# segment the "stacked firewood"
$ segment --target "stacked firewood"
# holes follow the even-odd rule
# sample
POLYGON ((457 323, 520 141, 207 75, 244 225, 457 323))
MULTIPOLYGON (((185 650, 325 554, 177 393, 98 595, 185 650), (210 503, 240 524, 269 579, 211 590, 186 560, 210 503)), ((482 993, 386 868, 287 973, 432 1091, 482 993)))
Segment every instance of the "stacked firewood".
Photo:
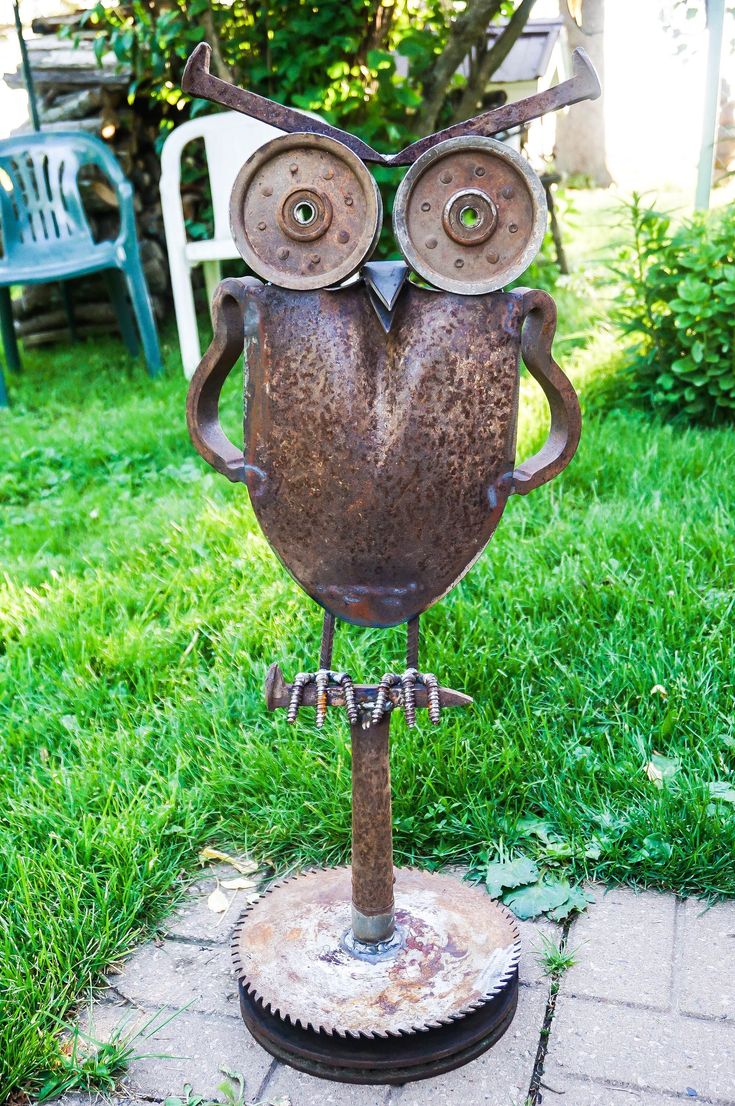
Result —
MULTIPOLYGON (((127 101, 130 73, 120 68, 113 55, 104 56, 100 65, 93 50, 93 32, 84 30, 80 15, 36 19, 31 26, 38 37, 28 39, 28 50, 43 131, 81 130, 102 136, 114 152, 134 188, 134 202, 142 262, 157 318, 163 320, 170 303, 170 289, 159 190, 160 163, 155 148, 159 121, 151 107, 143 99, 130 106, 127 101), (66 25, 73 37, 58 34, 66 25)), ((14 305, 16 329, 27 346, 69 339, 69 327, 58 284, 26 286, 14 305)), ((104 283, 96 276, 69 281, 76 333, 108 332, 115 318, 104 283)), ((120 224, 114 191, 95 170, 82 177, 85 208, 96 240, 114 237, 120 224)), ((21 70, 7 79, 11 87, 25 87, 21 70)))

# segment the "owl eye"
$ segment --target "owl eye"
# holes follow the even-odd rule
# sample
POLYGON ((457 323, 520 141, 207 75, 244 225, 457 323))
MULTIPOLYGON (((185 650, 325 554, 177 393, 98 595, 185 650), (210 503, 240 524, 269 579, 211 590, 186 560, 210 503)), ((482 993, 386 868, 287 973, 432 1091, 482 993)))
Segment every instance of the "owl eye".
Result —
POLYGON ((265 144, 243 165, 233 187, 230 209, 232 235, 243 260, 262 278, 284 288, 310 290, 336 284, 353 274, 371 254, 379 237, 382 221, 382 203, 376 183, 362 161, 339 141, 320 135, 300 133, 284 135, 265 144))
POLYGON ((546 227, 547 207, 542 183, 523 158, 507 145, 491 138, 468 136, 448 140, 425 152, 408 171, 397 190, 393 213, 394 236, 404 257, 414 270, 436 287, 465 295, 491 292, 508 284, 528 267, 541 246, 546 227))

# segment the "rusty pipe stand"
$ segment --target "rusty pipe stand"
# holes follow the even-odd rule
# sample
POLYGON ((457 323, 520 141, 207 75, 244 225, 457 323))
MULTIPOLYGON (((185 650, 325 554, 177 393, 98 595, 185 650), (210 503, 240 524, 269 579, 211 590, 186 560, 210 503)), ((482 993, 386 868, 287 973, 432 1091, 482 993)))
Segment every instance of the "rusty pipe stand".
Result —
MULTIPOLYGON (((481 889, 442 874, 393 867, 389 749, 390 711, 378 724, 352 724, 352 867, 306 871, 272 886, 256 904, 245 911, 235 927, 232 945, 243 1018, 253 1037, 272 1055, 296 1068, 324 1078, 354 1083, 398 1084, 447 1072, 484 1052, 506 1031, 512 1020, 517 1000, 520 941, 514 917, 481 889)), ((288 706, 292 689, 273 665, 266 684, 266 700, 271 710, 288 706)), ((355 686, 356 700, 366 721, 379 689, 376 685, 355 686)), ((469 697, 441 688, 441 706, 468 705, 469 697)), ((337 686, 328 689, 329 706, 344 706, 344 690, 337 686)), ((304 690, 304 705, 316 705, 318 690, 312 684, 304 690)), ((416 688, 416 709, 427 707, 426 688, 416 688)))

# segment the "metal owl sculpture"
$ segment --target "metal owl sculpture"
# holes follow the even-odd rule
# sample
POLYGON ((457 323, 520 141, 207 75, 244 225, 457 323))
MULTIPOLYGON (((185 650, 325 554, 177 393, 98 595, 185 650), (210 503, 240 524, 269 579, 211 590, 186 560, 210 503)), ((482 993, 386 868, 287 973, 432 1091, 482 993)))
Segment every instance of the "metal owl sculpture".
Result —
POLYGON ((265 699, 294 722, 302 705, 315 706, 318 727, 330 706, 345 706, 351 727, 353 787, 353 866, 299 877, 270 894, 240 920, 233 940, 243 1015, 252 1033, 275 1055, 322 1076, 362 1082, 400 1082, 454 1068, 490 1046, 511 1022, 517 991, 518 934, 510 915, 482 893, 444 877, 392 869, 388 731, 391 713, 401 707, 410 726, 423 707, 436 724, 442 708, 471 702, 419 669, 418 617, 457 583, 483 552, 512 493, 526 494, 560 474, 577 450, 581 417, 576 393, 550 354, 557 316, 553 299, 539 290, 501 291, 530 265, 546 230, 546 200, 541 182, 522 156, 492 136, 548 112, 600 94, 597 76, 583 51, 575 51, 573 77, 552 89, 437 132, 390 156, 379 153, 355 136, 224 82, 209 73, 209 47, 203 44, 190 56, 182 84, 186 90, 287 131, 263 146, 243 166, 234 185, 230 211, 233 238, 256 278, 224 280, 213 297, 214 339, 192 379, 187 408, 191 440, 207 462, 231 480, 244 482, 263 533, 289 573, 325 611, 320 664, 286 684, 277 665, 269 671, 265 699), (331 668, 335 620, 375 628, 407 623, 407 665, 370 685, 331 668), (520 355, 548 398, 552 425, 542 450, 519 465, 515 459, 520 355), (393 231, 403 262, 371 262, 382 225, 381 195, 366 163, 409 167, 394 198, 393 231), (218 418, 221 387, 244 350, 245 380, 244 450, 227 440, 218 418), (273 933, 291 934, 274 948, 273 933))

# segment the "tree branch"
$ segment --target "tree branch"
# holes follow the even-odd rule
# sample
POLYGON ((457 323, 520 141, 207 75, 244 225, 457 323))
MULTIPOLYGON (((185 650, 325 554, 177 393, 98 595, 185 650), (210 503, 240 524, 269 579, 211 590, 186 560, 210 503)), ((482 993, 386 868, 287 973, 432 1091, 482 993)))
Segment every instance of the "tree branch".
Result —
POLYGON ((481 108, 487 84, 506 58, 521 34, 528 21, 536 0, 521 0, 520 4, 513 14, 507 25, 478 66, 472 82, 468 82, 459 104, 454 113, 453 122, 460 122, 475 115, 481 108))
POLYGON ((236 83, 236 79, 233 71, 226 62, 222 53, 219 36, 215 26, 211 7, 207 6, 202 14, 202 18, 206 34, 206 38, 212 49, 212 61, 215 74, 222 79, 232 83, 236 83))
POLYGON ((423 104, 416 120, 416 132, 421 135, 430 133, 436 128, 436 122, 455 72, 476 42, 484 39, 488 25, 501 8, 501 0, 472 0, 451 26, 445 47, 435 62, 431 79, 425 86, 423 104))

